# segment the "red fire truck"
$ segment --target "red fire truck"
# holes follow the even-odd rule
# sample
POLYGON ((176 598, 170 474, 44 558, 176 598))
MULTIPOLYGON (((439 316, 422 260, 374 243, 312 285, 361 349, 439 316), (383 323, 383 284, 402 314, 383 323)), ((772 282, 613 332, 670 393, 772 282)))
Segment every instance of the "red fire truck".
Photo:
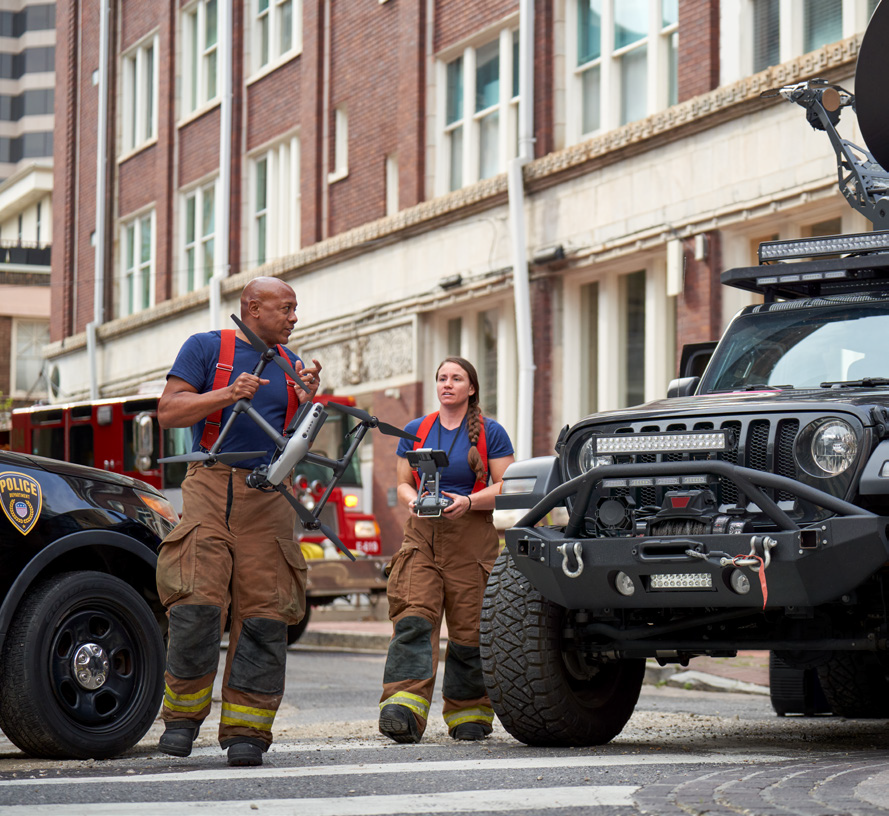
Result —
MULTIPOLYGON (((191 429, 161 429, 156 419, 159 393, 64 404, 39 405, 12 411, 11 450, 93 466, 138 478, 162 490, 179 513, 181 509, 181 483, 187 469, 184 463, 159 464, 156 459, 186 453, 191 449, 191 429)), ((386 584, 381 570, 389 559, 382 555, 380 529, 373 515, 363 511, 363 488, 357 456, 330 495, 320 518, 356 556, 354 563, 341 556, 335 546, 320 533, 308 533, 297 523, 295 531, 309 566, 307 592, 312 605, 322 605, 344 595, 365 594, 373 597, 385 592, 386 584)), ((334 459, 341 458, 349 444, 346 436, 354 421, 347 415, 332 409, 313 443, 312 451, 334 459)), ((295 475, 294 493, 311 510, 332 475, 325 468, 302 462, 295 475)), ((355 405, 353 397, 318 395, 316 402, 355 405)), ((291 631, 291 642, 300 635, 309 619, 308 613, 301 625, 291 631)))

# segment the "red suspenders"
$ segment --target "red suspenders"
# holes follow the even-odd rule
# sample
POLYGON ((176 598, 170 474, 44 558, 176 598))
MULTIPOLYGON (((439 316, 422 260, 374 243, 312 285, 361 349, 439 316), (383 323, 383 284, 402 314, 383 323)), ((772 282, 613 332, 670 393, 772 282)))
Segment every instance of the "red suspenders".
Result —
MULTIPOLYGON (((485 466, 486 478, 477 480, 471 492, 474 493, 482 489, 487 486, 488 466, 486 439, 484 424, 484 418, 480 416, 481 427, 478 441, 476 447, 485 466)), ((425 447, 426 440, 439 414, 435 412, 424 417, 418 429, 417 435, 420 441, 414 443, 413 450, 425 447)), ((414 471, 414 477, 418 491, 420 487, 420 476, 414 471)))
MULTIPOLYGON (((228 386, 233 367, 236 334, 235 330, 221 330, 220 335, 220 348, 218 361, 216 365, 214 379, 211 390, 217 390, 228 386)), ((200 446, 205 450, 209 450, 218 438, 221 422, 222 408, 208 415, 200 442, 200 446)), ((295 387, 295 382, 285 371, 285 378, 288 388, 288 399, 284 427, 288 426, 299 405, 295 387)), ((279 354, 286 357, 286 353, 280 343, 277 347, 279 354)))

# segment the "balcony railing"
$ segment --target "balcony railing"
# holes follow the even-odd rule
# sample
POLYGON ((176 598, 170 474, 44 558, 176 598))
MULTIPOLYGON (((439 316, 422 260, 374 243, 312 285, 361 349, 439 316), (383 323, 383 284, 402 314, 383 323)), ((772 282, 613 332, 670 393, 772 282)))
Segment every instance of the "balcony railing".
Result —
POLYGON ((51 245, 45 245, 41 246, 34 242, 0 241, 0 264, 5 264, 21 266, 50 266, 51 260, 51 245))

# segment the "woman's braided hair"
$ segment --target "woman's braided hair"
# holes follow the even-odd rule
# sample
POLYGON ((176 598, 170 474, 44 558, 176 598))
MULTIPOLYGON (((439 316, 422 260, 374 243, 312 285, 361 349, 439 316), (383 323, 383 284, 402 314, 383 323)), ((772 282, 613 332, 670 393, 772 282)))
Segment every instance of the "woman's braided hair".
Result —
POLYGON ((470 444, 467 460, 478 480, 488 481, 487 463, 483 462, 480 454, 476 446, 481 432, 481 411, 479 403, 479 378, 475 368, 467 359, 457 356, 450 356, 441 361, 436 371, 436 381, 441 367, 447 363, 454 363, 464 370, 474 391, 469 397, 467 416, 467 427, 470 444))

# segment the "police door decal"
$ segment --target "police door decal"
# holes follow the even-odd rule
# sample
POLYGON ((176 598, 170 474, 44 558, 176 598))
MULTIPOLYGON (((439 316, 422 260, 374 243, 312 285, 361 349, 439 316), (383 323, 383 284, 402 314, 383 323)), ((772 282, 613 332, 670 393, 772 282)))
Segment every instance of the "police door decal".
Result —
POLYGON ((23 535, 27 535, 37 522, 42 508, 42 493, 40 484, 31 477, 19 473, 7 471, 0 473, 0 502, 4 513, 9 520, 23 535))

